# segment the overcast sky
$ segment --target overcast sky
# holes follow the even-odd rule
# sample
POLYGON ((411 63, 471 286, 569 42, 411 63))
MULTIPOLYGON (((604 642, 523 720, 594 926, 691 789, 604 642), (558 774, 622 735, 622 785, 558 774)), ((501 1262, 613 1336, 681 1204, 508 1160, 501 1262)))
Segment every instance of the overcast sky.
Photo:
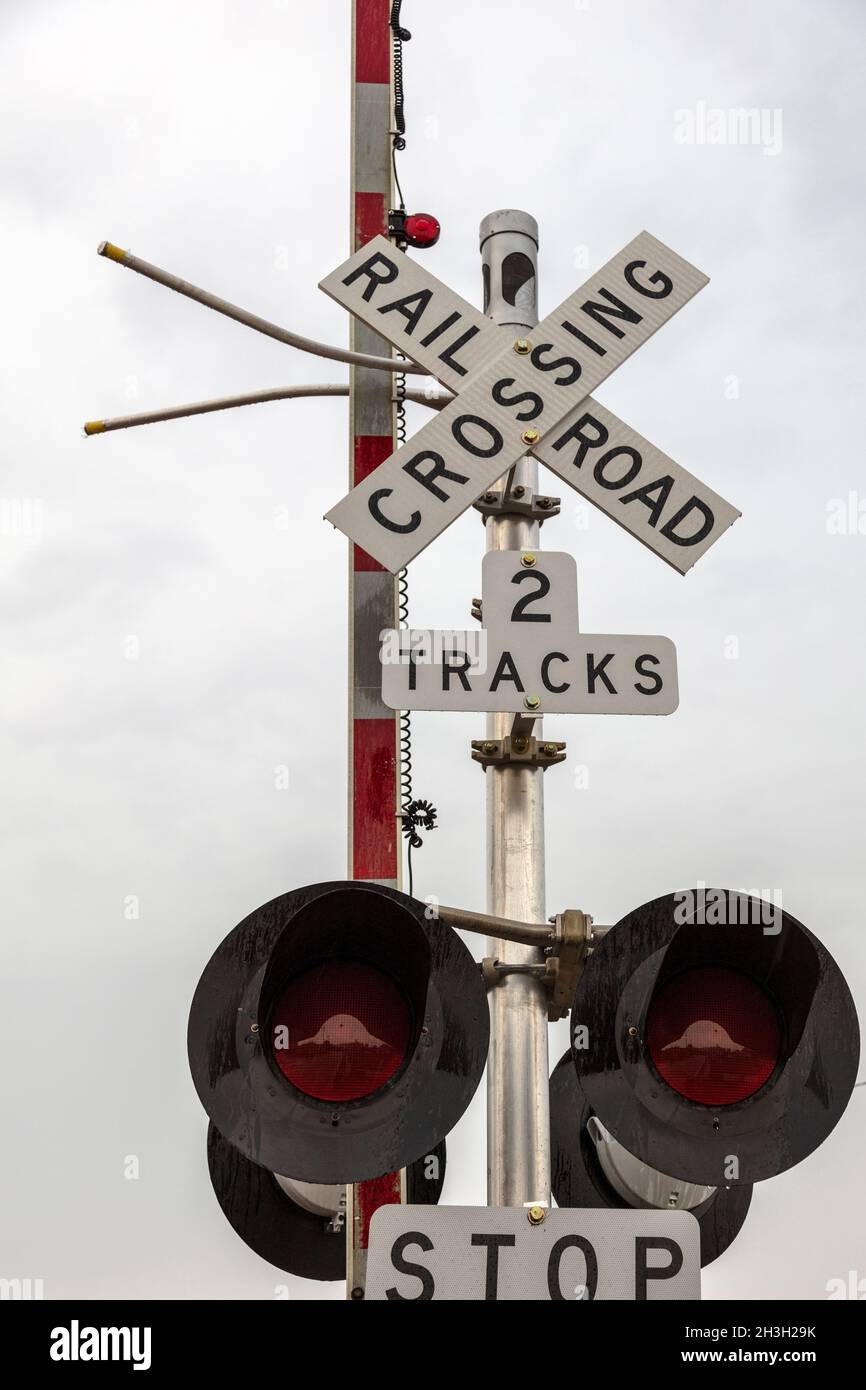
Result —
MULTIPOLYGON (((345 344, 348 318, 316 286, 348 253, 348 3, 289 0, 4 0, 0 22, 2 468, 0 548, 3 915, 0 1010, 3 1039, 0 1276, 43 1278, 47 1297, 270 1298, 286 1278, 242 1245, 215 1206, 205 1163, 206 1120, 188 1077, 184 1035, 191 992, 216 943, 255 906, 292 887, 345 874, 346 540, 320 518, 346 491, 348 418, 344 401, 286 402, 84 440, 83 420, 286 383, 345 379, 345 370, 263 338, 95 256, 104 237, 303 334, 345 344), (296 517, 288 534, 274 522, 288 504, 296 517)), ((677 642, 681 704, 671 719, 550 718, 547 733, 568 739, 568 762, 546 774, 548 910, 580 905, 606 923, 660 894, 703 882, 772 893, 826 942, 860 1003, 866 998, 863 711, 866 494, 863 455, 864 12, 854 0, 732 0, 720 7, 683 0, 405 0, 408 145, 399 168, 408 205, 437 214, 444 233, 423 264, 468 299, 480 301, 477 224, 493 208, 523 207, 539 219, 541 313, 547 313, 644 226, 712 277, 710 285, 599 391, 603 402, 742 510, 743 517, 684 580, 574 493, 544 530, 544 546, 575 553, 585 631, 665 634, 677 642), (765 111, 754 143, 701 144, 701 111, 765 111)), ((866 1210, 861 1197, 866 1088, 821 1149, 789 1174, 758 1186, 744 1232, 704 1277, 705 1297, 823 1299, 828 1280, 866 1273, 866 1210)), ((416 857, 416 891, 483 909, 482 775, 467 754, 483 716, 415 716, 415 791, 438 805, 441 824, 416 857)), ((410 567, 413 625, 462 628, 479 585, 482 526, 470 511, 410 567)), ((446 1202, 485 1202, 484 1087, 450 1140, 446 1202)), ((293 1297, 343 1297, 343 1287, 290 1281, 293 1297)), ((551 1063, 567 1046, 562 1024, 551 1035, 551 1063)))

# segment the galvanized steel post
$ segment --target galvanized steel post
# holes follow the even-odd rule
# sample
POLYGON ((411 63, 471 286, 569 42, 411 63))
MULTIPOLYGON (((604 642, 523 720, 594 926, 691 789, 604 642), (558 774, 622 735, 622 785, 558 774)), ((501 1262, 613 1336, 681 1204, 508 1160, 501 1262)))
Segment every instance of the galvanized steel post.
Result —
MULTIPOLYGON (((550 1202, 550 1161, 547 1022, 547 992, 541 980, 525 974, 507 974, 490 992, 491 1042, 488 1066, 488 1205, 513 1206, 550 1202)), ((538 923, 545 921, 543 771, 539 765, 490 765, 485 773, 487 820, 487 907, 491 915, 538 923)), ((537 324, 537 222, 528 213, 503 209, 486 216, 480 227, 485 312, 497 323, 513 329, 516 340, 537 324)), ((506 512, 485 518, 487 550, 537 549, 539 538, 539 521, 506 512)), ((545 961, 542 947, 489 939, 488 953, 504 962, 537 964, 545 961)), ((530 456, 519 460, 510 478, 511 493, 526 501, 538 491, 538 464, 530 456)), ((515 716, 495 713, 487 719, 487 738, 501 738, 509 733, 515 716)), ((540 719, 534 730, 540 736, 540 719)))

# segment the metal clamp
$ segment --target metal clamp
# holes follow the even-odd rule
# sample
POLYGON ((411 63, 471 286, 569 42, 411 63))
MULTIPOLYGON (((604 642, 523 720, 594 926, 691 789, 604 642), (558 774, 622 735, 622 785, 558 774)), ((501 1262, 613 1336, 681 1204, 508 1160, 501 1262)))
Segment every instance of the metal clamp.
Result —
POLYGON ((494 956, 485 956, 480 965, 481 978, 489 990, 494 990, 510 974, 527 974, 542 982, 549 992, 556 978, 556 961, 552 956, 537 965, 530 963, 522 963, 515 960, 500 960, 494 956))
POLYGON ((547 767, 566 760, 566 743, 561 741, 539 740, 527 733, 516 733, 497 739, 472 740, 471 755, 473 760, 479 762, 485 770, 490 766, 513 764, 547 767))
POLYGON ((561 506, 561 499, 544 494, 538 495, 519 484, 510 491, 487 491, 472 504, 484 517, 518 515, 540 523, 548 518, 559 514, 561 506))
POLYGON ((549 996, 548 1018, 552 1022, 566 1016, 569 1012, 586 955, 593 949, 593 945, 611 929, 606 926, 594 926, 592 916, 578 909, 568 909, 550 918, 547 925, 514 921, 468 910, 439 906, 438 918, 454 928, 539 947, 544 951, 545 961, 537 963, 510 963, 486 956, 479 966, 488 989, 495 987, 509 974, 525 974, 541 979, 547 987, 549 996))
POLYGON ((555 1021, 566 1016, 570 1010, 586 954, 592 938, 592 917, 580 910, 568 909, 554 917, 555 943, 546 949, 552 978, 549 1002, 549 1021, 555 1021))
POLYGON ((480 964, 482 976, 488 989, 494 987, 500 983, 504 977, 510 974, 530 975, 548 982, 556 972, 550 968, 553 964, 552 959, 543 963, 514 963, 504 962, 492 957, 484 957, 480 964))

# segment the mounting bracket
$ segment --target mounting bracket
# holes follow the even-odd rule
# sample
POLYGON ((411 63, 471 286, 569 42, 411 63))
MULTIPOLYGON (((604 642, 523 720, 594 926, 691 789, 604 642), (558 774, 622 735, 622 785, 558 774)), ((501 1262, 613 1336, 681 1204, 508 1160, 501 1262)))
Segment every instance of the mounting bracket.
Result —
POLYGON ((544 494, 535 494, 519 485, 509 491, 487 491, 472 504, 485 518, 489 516, 517 515, 540 523, 548 518, 560 514, 561 499, 544 494))
POLYGON ((566 760, 566 745, 564 741, 539 740, 527 733, 513 733, 501 739, 472 740, 471 755, 473 760, 479 762, 485 770, 489 766, 508 764, 526 764, 547 767, 566 760))

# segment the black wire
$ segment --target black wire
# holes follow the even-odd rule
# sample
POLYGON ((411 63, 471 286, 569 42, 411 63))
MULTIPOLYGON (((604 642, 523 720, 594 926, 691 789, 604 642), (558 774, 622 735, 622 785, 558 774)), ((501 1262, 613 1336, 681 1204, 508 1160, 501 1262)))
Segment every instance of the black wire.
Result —
POLYGON ((400 25, 400 12, 403 0, 392 0, 391 10, 389 23, 392 35, 394 83, 394 127, 392 149, 392 162, 395 184, 399 199, 400 210, 405 212, 405 204, 397 170, 396 152, 406 149, 402 44, 411 38, 411 33, 400 25))
POLYGON ((405 128, 403 74, 402 43, 411 39, 411 33, 400 26, 400 12, 403 0, 393 0, 389 22, 392 34, 394 78, 394 114, 395 124, 394 147, 400 150, 405 149, 405 128))
MULTIPOLYGON (((412 850, 420 848, 424 842, 418 830, 431 831, 436 828, 437 809, 426 799, 413 799, 411 716, 407 710, 400 713, 400 819, 402 833, 407 842, 408 895, 414 896, 412 850)), ((392 163, 395 187, 399 198, 399 209, 405 213, 405 204, 397 170, 397 152, 406 149, 402 44, 411 38, 411 33, 400 25, 401 0, 392 0, 389 24, 392 32, 394 88, 394 127, 392 143, 392 163)), ((405 411, 406 381, 405 374, 395 376, 396 425, 397 447, 401 447, 408 440, 405 411)), ((398 624, 401 629, 408 628, 408 576, 405 568, 398 573, 398 624)))
MULTIPOLYGON (((414 896, 412 850, 422 847, 423 841, 417 830, 431 831, 436 828, 437 809, 428 800, 412 798, 412 754, 411 717, 409 711, 401 711, 400 716, 400 819, 402 832, 407 841, 408 896, 414 896)), ((407 431, 405 405, 406 389, 406 376, 402 373, 395 376, 396 434, 398 448, 407 442, 407 431)), ((408 576, 405 568, 398 572, 398 626, 402 629, 408 628, 408 576)))
POLYGON ((399 208, 401 212, 405 212, 405 203, 401 187, 397 170, 396 150, 392 148, 392 164, 394 180, 399 199, 399 208))
POLYGON ((402 818, 403 833, 407 840, 407 856, 409 896, 414 896, 413 886, 412 848, 421 848, 423 841, 417 832, 418 828, 428 831, 436 829, 437 809, 424 799, 409 801, 404 808, 402 818))

